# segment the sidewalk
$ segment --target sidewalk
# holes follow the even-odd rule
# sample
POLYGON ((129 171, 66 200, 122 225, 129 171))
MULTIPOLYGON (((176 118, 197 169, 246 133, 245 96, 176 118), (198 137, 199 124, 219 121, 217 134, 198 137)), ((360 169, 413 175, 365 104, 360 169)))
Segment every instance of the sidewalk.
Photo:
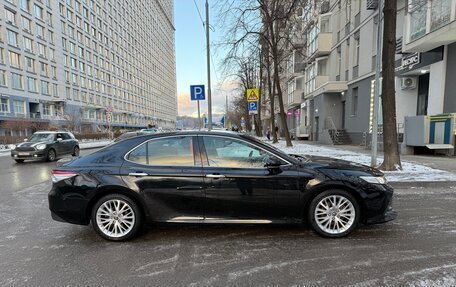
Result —
MULTIPOLYGON (((423 156, 405 155, 401 157, 403 170, 384 172, 386 177, 391 184, 396 187, 414 187, 440 186, 444 187, 451 186, 456 186, 456 158, 452 157, 438 156, 423 156)), ((355 162, 367 165, 370 165, 371 158, 370 151, 361 146, 345 145, 324 145, 306 141, 293 140, 293 147, 286 147, 285 140, 282 139, 278 144, 273 145, 287 153, 304 154, 336 158, 355 162)), ((383 160, 383 154, 381 151, 376 161, 380 164, 383 160)))

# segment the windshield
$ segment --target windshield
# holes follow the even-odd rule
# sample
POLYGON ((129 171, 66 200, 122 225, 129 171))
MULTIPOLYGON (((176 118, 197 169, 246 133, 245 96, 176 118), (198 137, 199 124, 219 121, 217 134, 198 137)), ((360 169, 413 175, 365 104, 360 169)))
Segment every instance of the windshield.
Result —
POLYGON ((54 140, 54 138, 55 134, 51 133, 41 133, 37 134, 34 134, 30 137, 29 142, 35 142, 50 141, 54 140))

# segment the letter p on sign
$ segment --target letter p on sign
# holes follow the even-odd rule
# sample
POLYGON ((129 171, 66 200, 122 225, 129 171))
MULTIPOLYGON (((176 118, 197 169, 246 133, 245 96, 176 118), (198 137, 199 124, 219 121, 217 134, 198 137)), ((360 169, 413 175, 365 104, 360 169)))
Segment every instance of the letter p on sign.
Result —
POLYGON ((205 89, 204 85, 191 85, 190 88, 190 93, 191 99, 192 101, 197 100, 205 100, 205 89))

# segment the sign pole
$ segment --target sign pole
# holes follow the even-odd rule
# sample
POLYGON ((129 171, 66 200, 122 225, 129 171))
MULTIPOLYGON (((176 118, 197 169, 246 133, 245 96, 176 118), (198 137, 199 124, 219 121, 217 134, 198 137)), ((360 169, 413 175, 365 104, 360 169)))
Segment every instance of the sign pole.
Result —
POLYGON ((201 130, 201 123, 200 108, 200 100, 197 100, 198 114, 198 130, 201 130))

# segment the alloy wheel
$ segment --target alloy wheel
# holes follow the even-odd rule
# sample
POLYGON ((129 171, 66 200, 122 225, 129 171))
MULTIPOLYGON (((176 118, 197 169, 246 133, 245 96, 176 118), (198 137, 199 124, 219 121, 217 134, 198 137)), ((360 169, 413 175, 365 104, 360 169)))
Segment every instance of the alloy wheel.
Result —
POLYGON ((96 223, 100 231, 105 235, 114 238, 118 238, 123 237, 127 235, 131 232, 135 225, 136 218, 132 207, 126 201, 119 199, 112 199, 106 201, 98 207, 96 214, 96 223))
POLYGON ((317 204, 314 213, 315 222, 320 229, 326 233, 335 235, 340 234, 346 231, 352 227, 355 221, 356 215, 356 211, 354 206, 352 202, 347 198, 341 195, 331 195, 321 199, 317 204))

